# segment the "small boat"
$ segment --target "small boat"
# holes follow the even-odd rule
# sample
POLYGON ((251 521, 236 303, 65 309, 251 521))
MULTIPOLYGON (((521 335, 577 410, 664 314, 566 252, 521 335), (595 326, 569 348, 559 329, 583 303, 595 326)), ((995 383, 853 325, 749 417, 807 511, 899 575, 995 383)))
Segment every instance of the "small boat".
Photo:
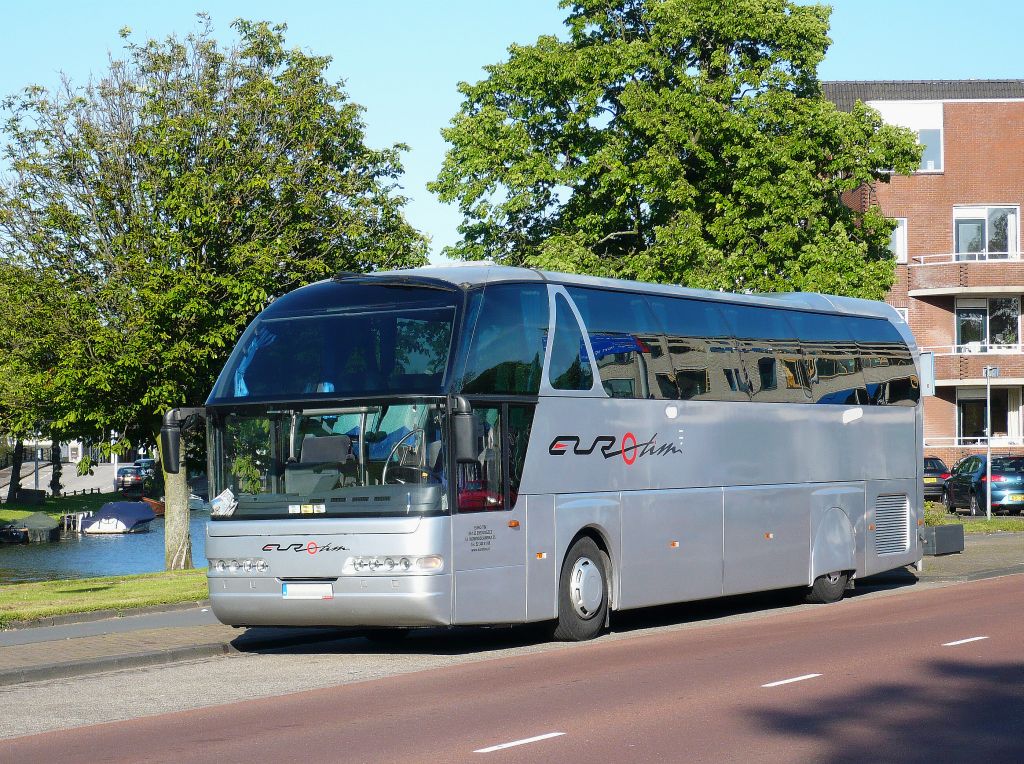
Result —
POLYGON ((60 536, 59 523, 44 512, 36 512, 22 518, 0 525, 0 541, 12 543, 46 542, 59 540, 60 536))
POLYGON ((152 510, 156 516, 161 517, 165 515, 165 504, 163 500, 159 500, 142 496, 141 501, 147 504, 152 510))
POLYGON ((121 534, 145 532, 149 530, 149 524, 155 517, 153 510, 144 502, 119 501, 104 504, 97 513, 83 521, 82 532, 86 534, 121 534))

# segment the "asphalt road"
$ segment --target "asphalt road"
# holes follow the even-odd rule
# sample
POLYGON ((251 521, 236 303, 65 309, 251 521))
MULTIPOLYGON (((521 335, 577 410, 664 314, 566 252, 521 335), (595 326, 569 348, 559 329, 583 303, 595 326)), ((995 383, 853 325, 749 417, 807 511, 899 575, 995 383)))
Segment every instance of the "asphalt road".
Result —
MULTIPOLYGON (((687 628, 655 629, 578 645, 491 652, 496 657, 421 671, 408 668, 443 643, 429 639, 393 657, 410 673, 340 685, 336 676, 322 678, 329 687, 0 741, 0 761, 49 762, 69 756, 77 761, 327 761, 548 761, 556 758, 589 761, 990 761, 1024 761, 1024 671, 1020 630, 1024 620, 1024 576, 1017 575, 945 587, 854 598, 833 606, 753 611, 687 628)), ((253 695, 264 691, 263 664, 243 659, 253 695)), ((163 692, 176 695, 182 688, 164 683, 163 692)), ((0 703, 5 709, 16 694, 3 693, 0 703)), ((235 684, 235 692, 246 695, 245 684, 235 684)))

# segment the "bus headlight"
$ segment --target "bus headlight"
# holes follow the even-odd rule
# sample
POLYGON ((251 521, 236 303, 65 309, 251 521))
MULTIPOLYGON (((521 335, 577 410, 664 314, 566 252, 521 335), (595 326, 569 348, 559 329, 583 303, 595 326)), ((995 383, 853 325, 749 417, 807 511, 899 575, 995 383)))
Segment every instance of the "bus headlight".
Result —
POLYGON ((244 574, 261 573, 265 573, 269 571, 269 562, 261 558, 222 559, 208 558, 209 572, 214 573, 244 574))
POLYGON ((345 562, 343 568, 343 573, 351 575, 381 575, 437 573, 444 569, 443 557, 436 555, 421 556, 411 555, 378 555, 376 556, 356 556, 348 558, 345 562))

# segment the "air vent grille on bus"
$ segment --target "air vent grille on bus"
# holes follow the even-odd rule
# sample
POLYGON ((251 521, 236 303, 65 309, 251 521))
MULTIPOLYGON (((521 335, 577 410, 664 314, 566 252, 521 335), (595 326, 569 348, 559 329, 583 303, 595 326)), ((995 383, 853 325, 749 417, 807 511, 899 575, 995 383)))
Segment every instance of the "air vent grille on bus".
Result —
POLYGON ((909 503, 906 495, 881 495, 877 497, 875 509, 875 550, 877 554, 890 554, 906 552, 909 547, 909 503))

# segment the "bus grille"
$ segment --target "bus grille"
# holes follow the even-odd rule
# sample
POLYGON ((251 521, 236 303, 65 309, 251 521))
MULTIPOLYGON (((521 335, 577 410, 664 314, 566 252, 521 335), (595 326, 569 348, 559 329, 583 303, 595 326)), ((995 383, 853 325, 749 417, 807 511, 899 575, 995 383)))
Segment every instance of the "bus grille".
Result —
POLYGON ((881 495, 877 497, 875 509, 875 550, 878 555, 901 553, 906 552, 909 546, 909 503, 906 495, 881 495))

